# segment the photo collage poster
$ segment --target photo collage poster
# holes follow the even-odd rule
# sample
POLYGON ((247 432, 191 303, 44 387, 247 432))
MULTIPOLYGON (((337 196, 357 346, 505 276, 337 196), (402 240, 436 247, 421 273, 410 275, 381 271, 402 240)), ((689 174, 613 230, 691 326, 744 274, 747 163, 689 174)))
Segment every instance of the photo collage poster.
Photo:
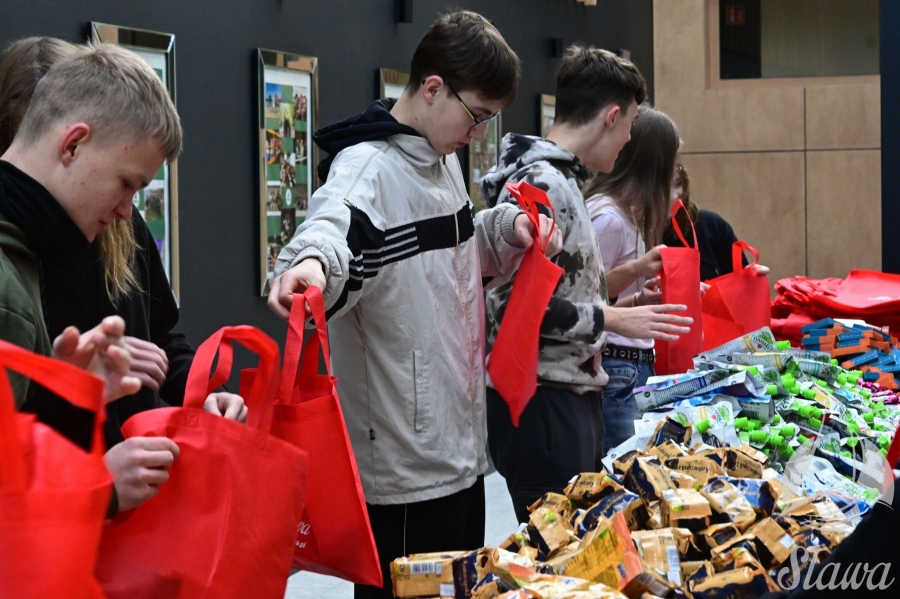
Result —
MULTIPOLYGON (((134 209, 138 211, 144 219, 152 235, 157 250, 160 254, 168 280, 172 282, 172 260, 171 251, 172 225, 171 192, 170 184, 171 178, 171 166, 166 162, 146 188, 136 193, 133 200, 134 209)), ((137 54, 151 66, 165 84, 169 77, 166 53, 131 47, 129 49, 137 54)))
POLYGON ((266 145, 264 161, 266 180, 266 222, 265 226, 266 246, 266 282, 262 294, 267 294, 273 278, 276 260, 283 246, 291 240, 297 228, 305 219, 314 171, 310 156, 312 149, 312 127, 311 116, 312 80, 311 73, 266 66, 264 72, 265 129, 266 145))
POLYGON ((497 162, 499 155, 499 146, 501 139, 501 129, 500 118, 499 116, 488 122, 484 140, 472 139, 469 145, 469 194, 476 212, 487 208, 480 186, 481 179, 497 162))

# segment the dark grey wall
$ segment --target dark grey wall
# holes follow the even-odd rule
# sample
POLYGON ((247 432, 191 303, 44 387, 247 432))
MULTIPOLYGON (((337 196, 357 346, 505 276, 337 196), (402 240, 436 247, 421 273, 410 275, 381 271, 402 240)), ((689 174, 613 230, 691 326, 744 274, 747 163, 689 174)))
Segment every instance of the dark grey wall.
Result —
POLYGON ((177 105, 185 128, 185 148, 179 163, 180 238, 182 307, 181 328, 195 345, 224 324, 254 324, 281 341, 285 330, 257 294, 257 210, 254 49, 259 47, 319 57, 320 123, 328 123, 359 112, 375 97, 377 68, 384 67, 406 71, 417 42, 437 13, 456 7, 477 10, 492 20, 522 59, 524 77, 518 101, 503 114, 503 130, 537 134, 537 95, 553 92, 556 60, 550 57, 550 37, 561 37, 566 45, 582 40, 614 51, 625 47, 651 83, 653 73, 652 0, 602 0, 596 7, 586 7, 572 0, 414 0, 414 24, 394 23, 394 0, 165 0, 135 2, 116 0, 0 0, 0 45, 28 35, 54 36, 82 42, 88 22, 93 21, 176 34, 177 105))

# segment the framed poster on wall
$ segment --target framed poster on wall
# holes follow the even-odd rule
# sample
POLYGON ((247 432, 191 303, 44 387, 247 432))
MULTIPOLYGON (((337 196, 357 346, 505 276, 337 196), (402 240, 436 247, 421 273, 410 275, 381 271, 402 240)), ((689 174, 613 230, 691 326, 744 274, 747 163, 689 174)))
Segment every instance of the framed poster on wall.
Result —
POLYGON ((379 71, 379 79, 380 83, 379 94, 378 98, 386 98, 399 99, 409 81, 410 76, 409 73, 402 72, 391 69, 381 68, 379 71))
POLYGON ((540 134, 541 137, 547 137, 555 119, 555 96, 551 95, 541 94, 539 101, 539 112, 540 134))
MULTIPOLYGON (((178 166, 177 162, 164 165, 146 188, 135 194, 134 205, 146 222, 162 259, 165 271, 176 298, 180 297, 179 290, 178 197, 177 185, 178 166)), ((118 44, 126 47, 144 59, 163 81, 174 104, 176 98, 175 89, 175 35, 94 22, 90 24, 90 41, 118 44)))
POLYGON ((499 115, 490 120, 483 140, 474 139, 470 142, 468 159, 469 169, 469 194, 476 212, 487 208, 480 187, 480 182, 482 178, 499 160, 500 143, 502 136, 501 119, 503 115, 499 115))
POLYGON ((305 219, 309 198, 315 187, 315 153, 311 135, 318 123, 317 112, 317 58, 287 53, 258 49, 259 189, 260 239, 259 256, 260 272, 259 291, 264 296, 269 293, 276 260, 283 246, 292 239, 297 228, 305 219))

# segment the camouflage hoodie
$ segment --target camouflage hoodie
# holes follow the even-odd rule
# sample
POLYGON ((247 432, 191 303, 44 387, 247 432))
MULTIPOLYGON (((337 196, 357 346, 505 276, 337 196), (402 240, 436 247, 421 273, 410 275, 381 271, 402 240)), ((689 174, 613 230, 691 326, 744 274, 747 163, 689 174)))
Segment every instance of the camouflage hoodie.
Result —
MULTIPOLYGON (((555 209, 557 222, 563 236, 563 250, 552 260, 565 270, 544 315, 541 328, 538 380, 540 386, 571 389, 577 393, 601 389, 609 380, 601 365, 601 351, 606 341, 602 307, 608 303, 608 292, 599 247, 580 188, 588 173, 575 155, 547 139, 511 133, 502 140, 500 161, 482 178, 481 187, 488 206, 515 201, 505 189, 505 183, 524 181, 546 191, 555 209)), ((490 289, 486 295, 487 350, 489 354, 497 334, 514 280, 513 278, 490 289)))

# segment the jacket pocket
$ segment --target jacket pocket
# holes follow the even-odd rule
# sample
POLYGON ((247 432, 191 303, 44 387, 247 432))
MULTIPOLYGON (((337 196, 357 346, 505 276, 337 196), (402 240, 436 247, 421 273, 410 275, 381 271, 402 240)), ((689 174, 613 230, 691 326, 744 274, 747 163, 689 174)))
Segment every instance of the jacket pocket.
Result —
POLYGON ((427 431, 430 424, 432 408, 430 395, 428 387, 428 380, 427 369, 423 351, 414 349, 413 356, 414 382, 415 391, 414 422, 414 429, 416 433, 421 433, 427 431))

